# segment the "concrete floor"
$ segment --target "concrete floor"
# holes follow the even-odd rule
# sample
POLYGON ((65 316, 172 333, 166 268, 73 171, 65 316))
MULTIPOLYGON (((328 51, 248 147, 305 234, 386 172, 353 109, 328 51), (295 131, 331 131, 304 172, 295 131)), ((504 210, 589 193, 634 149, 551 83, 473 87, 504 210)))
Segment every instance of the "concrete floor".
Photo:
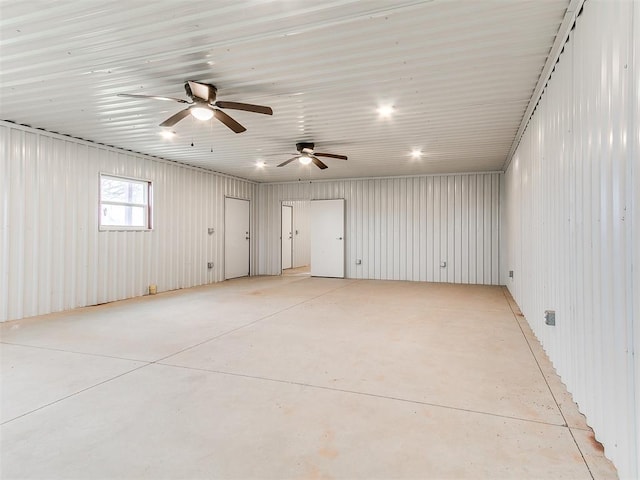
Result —
POLYGON ((570 479, 617 478, 613 468, 505 289, 497 287, 312 278, 301 276, 243 278, 213 285, 1 324, 1 478, 145 479, 170 478, 331 478, 570 479))
POLYGON ((282 275, 306 276, 310 276, 310 266, 303 266, 299 267, 287 269, 282 270, 282 275))

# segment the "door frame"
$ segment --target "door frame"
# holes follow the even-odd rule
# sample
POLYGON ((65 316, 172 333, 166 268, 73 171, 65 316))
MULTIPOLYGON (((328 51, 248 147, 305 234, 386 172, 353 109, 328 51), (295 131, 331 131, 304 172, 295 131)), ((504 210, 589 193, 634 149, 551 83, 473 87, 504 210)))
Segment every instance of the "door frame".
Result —
POLYGON ((280 203, 280 261, 280 276, 283 272, 282 264, 283 264, 282 252, 283 248, 283 239, 282 235, 283 229, 283 208, 287 207, 291 209, 291 267, 289 268, 294 268, 294 250, 295 252, 294 243, 294 237, 295 237, 293 228, 294 224, 294 209, 292 205, 285 205, 286 200, 281 200, 280 203))
POLYGON ((226 274, 226 203, 227 199, 238 200, 249 202, 249 241, 248 264, 248 277, 252 277, 252 271, 251 267, 252 263, 252 251, 253 239, 251 225, 252 225, 252 221, 251 200, 247 198, 243 198, 229 195, 224 195, 223 216, 224 235, 222 239, 223 249, 223 268, 222 277, 223 281, 227 281, 226 274))

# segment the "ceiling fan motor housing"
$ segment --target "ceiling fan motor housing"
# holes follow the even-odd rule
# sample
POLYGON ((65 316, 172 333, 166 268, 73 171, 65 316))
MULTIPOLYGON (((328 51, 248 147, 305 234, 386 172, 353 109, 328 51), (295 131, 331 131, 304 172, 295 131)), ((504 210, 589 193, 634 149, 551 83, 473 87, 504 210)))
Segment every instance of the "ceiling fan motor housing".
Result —
POLYGON ((193 93, 189 84, 189 81, 184 83, 185 91, 188 97, 194 101, 198 101, 198 100, 210 103, 214 103, 216 99, 217 89, 214 85, 209 84, 205 84, 198 82, 193 83, 199 83, 208 87, 209 91, 209 99, 202 99, 193 93))
POLYGON ((301 142, 296 144, 297 151, 301 153, 306 149, 312 151, 314 150, 314 143, 305 142, 301 142))

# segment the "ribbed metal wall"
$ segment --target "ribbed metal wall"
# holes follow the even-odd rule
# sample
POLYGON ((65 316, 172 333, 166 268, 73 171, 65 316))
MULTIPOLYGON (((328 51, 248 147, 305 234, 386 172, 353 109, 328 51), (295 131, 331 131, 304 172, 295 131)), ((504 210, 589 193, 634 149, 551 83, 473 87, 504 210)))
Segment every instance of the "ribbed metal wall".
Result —
POLYGON ((258 272, 264 274, 278 274, 280 270, 279 208, 281 200, 300 200, 344 198, 346 202, 346 275, 350 278, 383 279, 485 284, 500 284, 499 237, 500 213, 500 173, 479 174, 348 180, 309 183, 259 184, 257 190, 257 201, 260 211, 257 225, 260 238, 258 272), (443 260, 448 264, 443 268, 439 265, 443 260), (358 259, 362 260, 362 265, 355 265, 358 259))
POLYGON ((311 240, 310 233, 310 204, 308 200, 300 201, 285 201, 281 203, 284 205, 290 205, 293 209, 293 259, 292 264, 294 268, 304 266, 310 265, 310 244, 311 240))
POLYGON ((640 378, 640 160, 640 100, 640 7, 636 1, 633 10, 633 30, 632 34, 634 49, 632 72, 631 120, 632 122, 629 139, 631 146, 631 165, 632 175, 629 176, 630 190, 632 197, 632 219, 633 229, 631 233, 632 257, 632 263, 635 267, 632 272, 633 320, 633 349, 635 362, 634 366, 635 372, 634 380, 635 384, 635 420, 636 476, 640 477, 640 426, 640 378))
POLYGON ((42 131, 0 122, 0 321, 15 319, 137 296, 145 294, 150 284, 157 284, 158 291, 189 287, 223 280, 223 253, 224 195, 251 199, 255 188, 252 183, 42 131), (98 231, 98 180, 99 172, 145 179, 153 181, 153 231, 144 232, 120 231, 98 231), (206 264, 214 261, 214 270, 208 270, 206 264), (213 235, 208 234, 208 227, 216 229, 213 235))
POLYGON ((637 232, 638 212, 632 209, 634 168, 636 203, 638 188, 638 71, 633 64, 633 45, 640 41, 637 2, 608 2, 588 1, 566 45, 544 94, 506 173, 506 220, 507 268, 514 271, 514 278, 507 281, 508 287, 599 440, 604 444, 606 454, 617 467, 621 478, 638 478, 638 398, 634 393, 634 349, 638 348, 637 332, 634 346, 634 297, 636 319, 640 318, 638 284, 632 281, 632 260, 635 249, 637 267, 639 238, 637 232), (543 316, 546 309, 556 310, 556 327, 546 326, 543 316), (636 236, 631 229, 636 222, 636 236))

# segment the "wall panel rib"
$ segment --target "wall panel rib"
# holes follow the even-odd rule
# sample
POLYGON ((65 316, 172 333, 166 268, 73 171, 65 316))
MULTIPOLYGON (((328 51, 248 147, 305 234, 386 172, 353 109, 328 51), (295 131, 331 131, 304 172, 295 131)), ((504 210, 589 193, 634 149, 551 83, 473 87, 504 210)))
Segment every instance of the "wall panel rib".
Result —
POLYGON ((640 91, 637 44, 640 39, 639 4, 635 2, 600 2, 596 0, 587 2, 505 175, 507 268, 516 272, 507 285, 599 440, 604 444, 606 454, 617 467, 621 478, 637 478, 640 473, 638 454, 638 338, 639 298, 637 274, 638 256, 638 147, 640 137, 637 114, 640 91), (556 327, 546 326, 543 316, 546 309, 556 310, 556 327))
POLYGON ((252 199, 255 188, 253 183, 200 170, 5 122, 0 122, 0 322, 143 295, 150 284, 157 284, 159 291, 190 287, 223 280, 223 199, 225 195, 252 199), (98 231, 98 180, 100 172, 152 180, 154 201, 153 230, 148 232, 98 231), (214 261, 215 268, 209 271, 206 264, 214 261), (209 227, 216 229, 212 236, 207 233, 209 227))
POLYGON ((346 277, 353 278, 428 281, 463 283, 499 284, 499 237, 500 173, 347 180, 305 183, 261 184, 257 185, 258 231, 261 239, 257 273, 271 275, 280 274, 280 201, 342 198, 346 199, 346 277), (439 265, 443 260, 448 264, 443 268, 439 265), (362 260, 362 265, 355 265, 358 259, 362 260))

